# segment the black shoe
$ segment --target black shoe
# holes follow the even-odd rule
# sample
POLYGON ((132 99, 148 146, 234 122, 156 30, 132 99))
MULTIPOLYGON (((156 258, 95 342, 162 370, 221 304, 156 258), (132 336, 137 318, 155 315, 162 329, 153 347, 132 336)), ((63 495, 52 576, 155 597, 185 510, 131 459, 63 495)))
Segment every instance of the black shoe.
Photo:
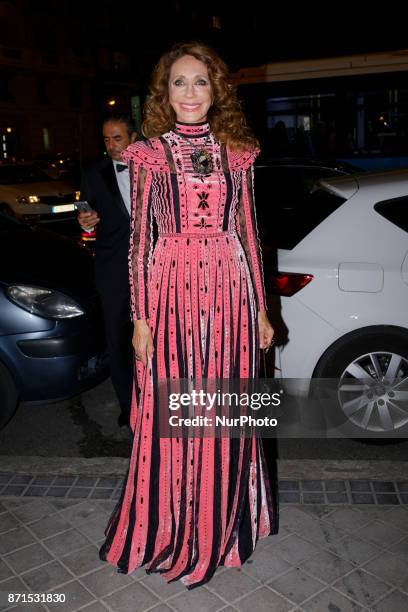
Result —
POLYGON ((118 417, 117 422, 120 427, 124 426, 128 426, 129 428, 130 416, 128 413, 121 412, 119 416, 118 417))

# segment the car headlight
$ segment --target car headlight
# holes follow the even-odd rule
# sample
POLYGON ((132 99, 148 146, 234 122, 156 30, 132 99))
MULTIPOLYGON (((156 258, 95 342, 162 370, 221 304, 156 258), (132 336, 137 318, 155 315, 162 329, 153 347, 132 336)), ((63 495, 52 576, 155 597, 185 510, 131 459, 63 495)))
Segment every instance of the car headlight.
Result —
POLYGON ((11 285, 7 288, 6 292, 10 300, 25 310, 31 313, 45 318, 54 319, 64 319, 78 317, 85 313, 78 304, 72 299, 64 294, 57 291, 28 285, 11 285))
POLYGON ((25 196, 17 197, 17 202, 20 203, 32 203, 32 204, 41 202, 40 201, 40 198, 36 195, 28 195, 30 196, 25 196))

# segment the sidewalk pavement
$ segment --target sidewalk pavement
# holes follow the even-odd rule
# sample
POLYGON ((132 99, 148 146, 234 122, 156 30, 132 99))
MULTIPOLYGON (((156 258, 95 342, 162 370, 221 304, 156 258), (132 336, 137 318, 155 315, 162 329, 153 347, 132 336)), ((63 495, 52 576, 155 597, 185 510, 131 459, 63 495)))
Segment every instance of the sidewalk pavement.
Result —
POLYGON ((376 612, 405 612, 408 608, 408 486, 405 463, 388 465, 384 462, 307 462, 279 462, 281 501, 279 534, 259 541, 252 557, 239 569, 219 568, 211 582, 189 592, 180 581, 169 584, 158 574, 147 575, 142 567, 130 575, 118 574, 116 569, 98 559, 98 549, 103 540, 103 530, 120 493, 127 461, 107 459, 101 461, 64 459, 24 458, 20 465, 16 459, 2 458, 0 477, 0 610, 34 611, 38 610, 136 612, 214 612, 218 610, 245 612, 325 612, 371 611, 376 612), (25 603, 30 593, 34 603, 25 603), (57 602, 61 595, 65 596, 65 602, 57 602))

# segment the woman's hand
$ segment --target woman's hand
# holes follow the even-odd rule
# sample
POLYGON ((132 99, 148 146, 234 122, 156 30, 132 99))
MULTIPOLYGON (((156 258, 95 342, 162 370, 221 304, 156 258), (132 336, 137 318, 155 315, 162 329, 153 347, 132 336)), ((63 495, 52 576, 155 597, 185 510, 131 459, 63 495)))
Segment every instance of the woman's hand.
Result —
POLYGON ((273 341, 274 331, 269 321, 265 310, 258 311, 258 323, 259 329, 260 349, 269 349, 273 341))
POLYGON ((136 360, 141 361, 145 367, 148 359, 153 356, 154 350, 153 340, 151 331, 146 321, 147 320, 136 320, 134 323, 134 331, 132 340, 133 348, 134 346, 136 360))

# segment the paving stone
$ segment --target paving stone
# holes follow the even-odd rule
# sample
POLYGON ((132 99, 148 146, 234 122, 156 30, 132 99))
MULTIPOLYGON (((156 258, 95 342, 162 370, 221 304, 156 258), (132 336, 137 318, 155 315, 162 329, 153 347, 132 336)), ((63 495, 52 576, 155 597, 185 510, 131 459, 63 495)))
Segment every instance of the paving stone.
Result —
POLYGON ((313 543, 323 545, 321 546, 326 546, 333 543, 338 541, 347 534, 345 531, 334 526, 326 522, 318 520, 314 522, 314 524, 310 525, 308 529, 302 533, 303 537, 308 540, 312 541, 313 543))
POLYGON ((393 588, 386 584, 377 577, 370 574, 361 569, 356 569, 356 570, 344 577, 334 583, 333 587, 340 591, 345 595, 357 600, 362 606, 369 606, 392 589, 393 588))
POLYGON ((400 493, 400 497, 402 505, 403 504, 408 504, 408 494, 400 493))
POLYGON ((248 575, 242 572, 242 570, 237 568, 228 568, 227 570, 212 578, 206 587, 226 600, 232 602, 241 597, 249 593, 259 587, 259 582, 254 580, 248 575))
POLYGON ((405 539, 395 544, 389 548, 389 552, 396 554, 402 558, 407 562, 408 562, 408 538, 405 538, 405 539))
POLYGON ((323 492, 303 492, 302 495, 303 503, 308 504, 324 504, 325 502, 325 497, 323 492))
POLYGON ((349 482, 351 491, 354 492, 371 492, 370 480, 352 480, 350 481, 349 482))
POLYGON ((38 543, 22 548, 3 557, 18 575, 19 574, 39 566, 52 560, 52 556, 38 543))
POLYGON ((396 489, 395 490, 395 485, 393 482, 389 481, 373 481, 372 483, 374 491, 384 493, 394 493, 396 489))
POLYGON ((11 569, 0 559, 0 582, 9 578, 13 576, 14 575, 11 569))
POLYGON ((0 474, 0 484, 5 484, 9 482, 14 475, 15 474, 2 472, 0 474))
POLYGON ((300 563, 306 559, 310 559, 320 552, 321 549, 314 544, 305 540, 297 535, 294 534, 280 542, 275 546, 273 551, 275 555, 278 555, 286 561, 294 565, 300 563))
POLYGON ((295 603, 300 604, 306 599, 322 589, 326 588, 326 585, 306 574, 301 570, 295 568, 268 583, 268 586, 277 591, 295 603))
POLYGON ((399 491, 404 493, 408 493, 408 481, 406 482, 397 482, 396 484, 397 488, 399 491))
POLYGON ((287 571, 291 568, 290 564, 276 554, 275 547, 270 547, 260 550, 256 549, 252 556, 243 566, 243 571, 252 578, 261 583, 265 583, 279 575, 287 571))
POLYGON ((89 545, 89 540, 75 529, 72 529, 46 539, 43 542, 48 549, 57 556, 65 554, 89 545))
POLYGON ((287 612, 293 608, 293 604, 289 603, 285 598, 275 593, 267 587, 262 587, 241 599, 233 605, 242 612, 262 612, 282 612, 287 612))
POLYGON ((2 490, 1 494, 4 496, 18 496, 22 495, 27 485, 8 485, 2 490))
POLYGON ((55 511, 51 504, 44 500, 33 500, 24 505, 21 505, 14 509, 13 512, 20 521, 24 523, 30 523, 55 513, 55 511))
POLYGON ((324 519, 339 528, 352 532, 358 530, 369 522, 370 518, 360 511, 351 507, 337 509, 327 517, 324 519))
POLYGON ((394 590, 383 599, 372 607, 372 612, 406 612, 408 609, 408 595, 403 593, 398 590, 394 590))
POLYGON ((347 560, 356 565, 360 565, 366 562, 370 559, 377 556, 382 550, 373 545, 358 538, 354 535, 348 535, 340 541, 334 542, 329 546, 327 548, 328 551, 347 560))
POLYGON ((17 474, 10 480, 10 484, 26 484, 30 483, 33 478, 33 476, 32 475, 22 474, 17 474))
POLYGON ((139 582, 137 582, 123 588, 109 596, 105 597, 104 601, 108 604, 110 608, 116 612, 129 612, 130 610, 134 610, 135 602, 137 602, 137 610, 143 611, 152 607, 155 603, 159 603, 158 598, 154 595, 139 582))
POLYGON ((385 504, 383 505, 390 504, 397 505, 400 503, 397 495, 395 494, 387 494, 377 493, 376 497, 378 505, 379 504, 385 504))
POLYGON ((97 541, 104 536, 104 531, 107 525, 107 519, 104 513, 103 515, 98 515, 90 520, 85 522, 78 525, 78 530, 89 538, 93 542, 97 541))
POLYGON ((286 503, 299 504, 300 502, 300 493, 298 492, 281 492, 279 495, 279 499, 280 503, 286 503))
POLYGON ((56 561, 52 561, 52 562, 42 566, 24 574, 23 577, 25 583, 29 586, 32 591, 37 593, 44 592, 64 583, 71 581, 73 577, 71 573, 66 570, 61 564, 56 561))
POLYGON ((89 495, 92 489, 83 487, 72 487, 74 488, 70 489, 67 495, 68 498, 88 498, 89 495))
POLYGON ((100 477, 96 483, 96 487, 111 488, 115 488, 115 487, 118 483, 118 478, 116 477, 100 477))
POLYGON ((45 496, 46 493, 48 488, 47 486, 29 486, 24 492, 24 496, 27 497, 41 497, 45 496))
POLYGON ((106 489, 108 488, 100 488, 98 489, 94 489, 91 494, 90 497, 92 499, 108 499, 112 496, 114 489, 112 488, 106 489))
POLYGON ((61 562, 71 570, 77 577, 89 572, 105 566, 104 562, 100 560, 97 547, 93 545, 90 545, 73 552, 60 558, 61 562))
POLYGON ((78 582, 74 581, 64 585, 63 587, 57 587, 52 592, 63 594, 67 597, 64 603, 59 602, 47 603, 48 610, 56 610, 59 612, 72 612, 82 607, 96 599, 78 582))
POLYGON ((186 591, 186 588, 180 580, 174 582, 168 583, 164 577, 164 576, 156 572, 147 575, 145 569, 142 567, 137 569, 144 571, 142 577, 139 582, 152 591, 161 599, 165 600, 175 595, 186 591))
POLYGON ((9 530, 17 528, 20 525, 14 516, 11 513, 7 512, 2 514, 0 524, 0 534, 2 534, 8 532, 9 530))
MULTIPOLYGON (((105 612, 109 609, 100 602, 94 602, 81 609, 81 612, 105 612)), ((168 609, 167 607, 168 612, 171 612, 169 607, 168 609)))
POLYGON ((297 491, 300 489, 300 485, 299 481, 283 480, 282 480, 278 482, 279 488, 279 492, 288 491, 297 491))
MULTIPOLYGON (((9 595, 12 594, 24 593, 28 593, 28 589, 19 578, 14 577, 0 583, 0 610, 4 610, 10 607, 12 604, 9 600, 9 595)), ((21 605, 20 607, 24 611, 27 609, 25 604, 24 609, 21 605)))
POLYGON ((55 499, 49 498, 51 499, 47 500, 57 511, 64 511, 64 510, 72 507, 73 506, 78 504, 78 500, 65 499, 59 498, 61 499, 55 499))
POLYGON ((349 562, 333 554, 323 550, 317 555, 303 563, 299 567, 312 576, 329 584, 354 569, 354 566, 349 562))
POLYGON ((305 491, 323 491, 323 485, 322 481, 316 480, 302 480, 301 482, 301 486, 304 492, 305 491))
POLYGON ((67 530, 71 528, 71 524, 66 521, 58 515, 55 514, 30 524, 30 530, 33 531, 38 538, 44 538, 52 536, 56 534, 67 530))
POLYGON ((92 593, 98 598, 104 597, 119 589, 120 589, 133 582, 134 582, 130 576, 126 574, 119 573, 115 567, 106 564, 103 568, 88 574, 82 577, 81 581, 86 587, 92 593))
POLYGON ((391 553, 383 552, 380 556, 364 565, 364 569, 377 576, 384 581, 406 590, 408 582, 408 565, 402 562, 400 557, 391 553))
POLYGON ((86 501, 76 502, 72 501, 72 505, 68 508, 64 509, 60 512, 60 516, 71 522, 74 525, 78 525, 93 518, 96 515, 100 515, 101 511, 97 501, 91 500, 84 500, 86 501))
POLYGON ((48 486, 52 484, 56 477, 55 475, 50 475, 44 474, 46 475, 40 475, 36 476, 31 484, 34 485, 46 485, 48 486))
POLYGON ((0 540, 0 554, 6 554, 15 550, 34 543, 36 541, 32 534, 24 527, 22 526, 7 532, 1 535, 0 540))
POLYGON ((347 598, 338 592, 332 589, 328 589, 310 599, 306 602, 302 604, 302 609, 308 612, 358 612, 364 609, 358 604, 347 598))
POLYGON ((75 486, 79 486, 92 487, 95 485, 98 479, 97 477, 79 476, 77 482, 76 480, 75 486))
POLYGON ((325 518, 333 513, 336 510, 332 507, 327 505, 313 505, 311 504, 309 505, 302 506, 302 510, 305 514, 310 516, 313 518, 318 519, 325 518))
POLYGON ((53 484, 55 486, 71 486, 75 481, 77 477, 78 476, 57 476, 53 484))
POLYGON ((221 609, 222 607, 226 605, 216 594, 211 592, 207 588, 203 587, 190 590, 187 590, 183 593, 171 599, 169 603, 176 612, 189 612, 192 610, 198 610, 201 612, 214 612, 221 609))
POLYGON ((404 532, 399 529, 395 528, 380 521, 376 520, 359 530, 359 537, 363 539, 371 542, 379 546, 387 547, 400 540, 405 536, 404 532))
POLYGON ((375 500, 373 495, 368 493, 352 493, 351 496, 353 505, 354 504, 374 504, 375 500))
POLYGON ((398 508, 394 508, 389 511, 386 515, 386 521, 393 526, 398 528, 408 533, 408 508, 402 507, 398 508))
POLYGON ((346 491, 346 486, 344 481, 329 480, 325 480, 327 481, 324 481, 326 491, 329 492, 339 492, 346 491))
POLYGON ((328 492, 326 493, 327 501, 329 504, 345 504, 349 503, 349 501, 346 493, 338 492, 328 492))
POLYGON ((65 497, 68 491, 68 487, 57 487, 53 485, 53 486, 49 488, 47 492, 47 496, 54 497, 65 497))

